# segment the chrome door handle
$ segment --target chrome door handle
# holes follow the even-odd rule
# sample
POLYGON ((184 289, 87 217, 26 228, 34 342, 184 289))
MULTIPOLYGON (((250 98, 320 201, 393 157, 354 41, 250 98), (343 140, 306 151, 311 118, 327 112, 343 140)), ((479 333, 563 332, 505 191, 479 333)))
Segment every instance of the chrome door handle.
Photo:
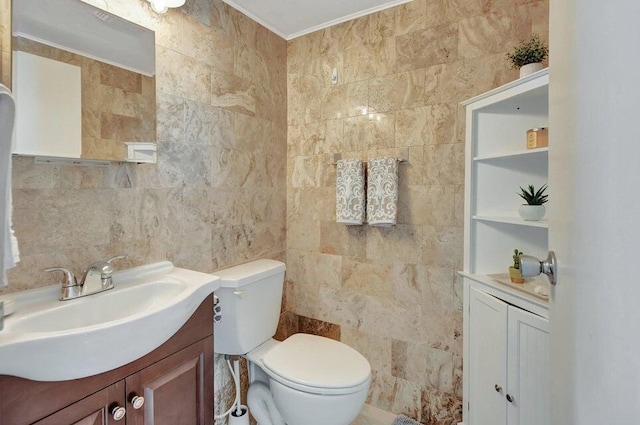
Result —
POLYGON ((542 273, 547 275, 550 283, 555 286, 557 279, 557 260, 553 251, 549 251, 548 257, 543 261, 541 261, 535 257, 527 255, 520 255, 520 270, 523 277, 535 277, 542 273))

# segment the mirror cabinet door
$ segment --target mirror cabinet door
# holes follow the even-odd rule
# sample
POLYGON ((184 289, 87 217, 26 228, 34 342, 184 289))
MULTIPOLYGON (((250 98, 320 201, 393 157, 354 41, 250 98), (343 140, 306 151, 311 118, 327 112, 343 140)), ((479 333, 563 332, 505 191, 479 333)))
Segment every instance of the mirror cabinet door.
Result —
MULTIPOLYGON (((11 45, 6 58, 16 100, 16 126, 14 155, 108 161, 127 161, 131 147, 151 146, 155 153, 156 133, 155 53, 155 32, 79 0, 12 0, 0 0, 3 4, 2 19, 8 14, 11 30, 1 32, 11 45)), ((3 70, 5 67, 5 56, 3 51, 3 70)))

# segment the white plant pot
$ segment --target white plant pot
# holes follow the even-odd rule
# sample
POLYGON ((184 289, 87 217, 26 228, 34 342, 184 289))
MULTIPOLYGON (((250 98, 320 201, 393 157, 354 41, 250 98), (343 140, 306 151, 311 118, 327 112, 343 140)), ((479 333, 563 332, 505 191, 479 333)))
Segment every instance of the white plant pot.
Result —
POLYGON ((543 67, 542 63, 538 62, 539 63, 531 63, 520 67, 520 78, 522 78, 543 69, 543 67))
POLYGON ((526 221, 538 221, 542 219, 546 213, 546 209, 544 205, 530 205, 524 204, 520 206, 518 211, 521 218, 526 221))

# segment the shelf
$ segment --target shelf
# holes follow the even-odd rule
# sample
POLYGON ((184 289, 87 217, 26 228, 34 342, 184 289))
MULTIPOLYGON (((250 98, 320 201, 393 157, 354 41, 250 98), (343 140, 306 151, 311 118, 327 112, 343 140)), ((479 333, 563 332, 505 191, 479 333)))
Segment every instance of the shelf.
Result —
POLYGON ((539 295, 526 290, 525 286, 532 288, 536 285, 547 284, 544 276, 531 279, 535 284, 524 285, 507 283, 503 283, 487 274, 463 272, 459 271, 459 275, 480 283, 490 288, 487 292, 511 304, 516 305, 543 317, 549 318, 549 300, 539 295), (526 301, 525 305, 517 300, 526 301))
POLYGON ((548 86, 549 78, 549 69, 548 67, 530 75, 511 82, 462 102, 461 104, 465 106, 476 103, 483 105, 486 103, 492 104, 500 100, 508 99, 524 92, 540 86, 548 86))
POLYGON ((502 154, 496 154, 476 157, 472 159, 478 162, 495 160, 504 159, 509 159, 521 157, 528 158, 539 157, 543 157, 548 155, 548 147, 543 147, 545 148, 531 149, 514 152, 502 154))
POLYGON ((501 223, 523 226, 541 228, 548 228, 548 220, 544 219, 537 221, 525 221, 520 218, 516 217, 491 216, 476 215, 472 217, 474 220, 501 223))

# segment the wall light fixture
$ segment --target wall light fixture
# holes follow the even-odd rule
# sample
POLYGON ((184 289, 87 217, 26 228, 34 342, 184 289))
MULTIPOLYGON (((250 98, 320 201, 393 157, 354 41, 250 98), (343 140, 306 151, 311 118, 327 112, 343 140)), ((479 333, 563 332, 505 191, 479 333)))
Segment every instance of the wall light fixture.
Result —
POLYGON ((169 8, 176 8, 180 7, 184 5, 186 0, 148 0, 153 10, 158 13, 166 13, 169 8))

